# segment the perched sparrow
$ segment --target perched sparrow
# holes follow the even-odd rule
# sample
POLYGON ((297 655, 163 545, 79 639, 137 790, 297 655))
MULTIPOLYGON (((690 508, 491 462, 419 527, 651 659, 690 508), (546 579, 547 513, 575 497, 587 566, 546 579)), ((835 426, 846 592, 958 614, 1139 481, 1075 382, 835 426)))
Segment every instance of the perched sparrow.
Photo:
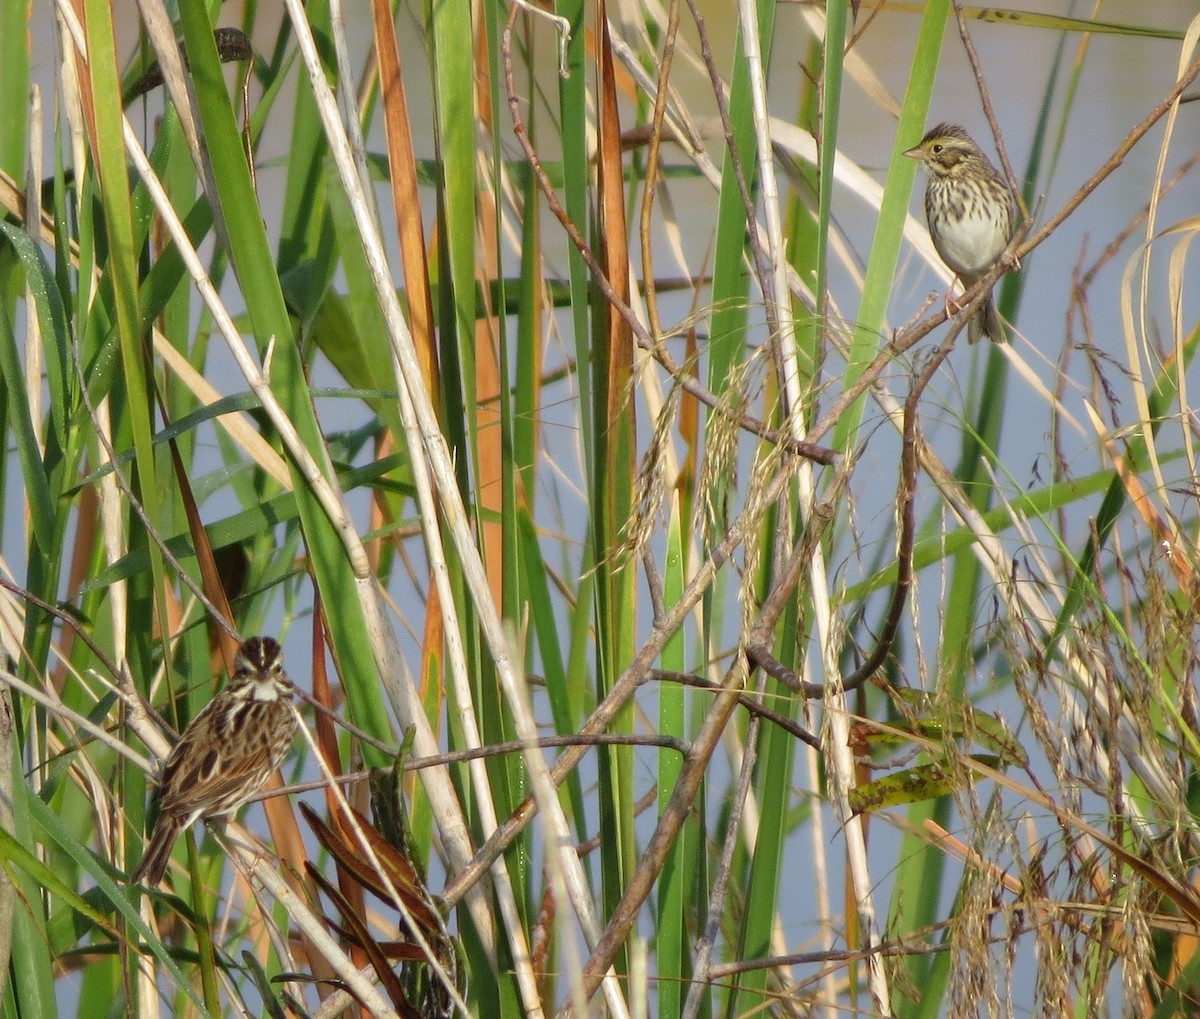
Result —
POLYGON ((226 687, 190 722, 165 763, 157 793, 160 811, 147 847, 132 880, 155 885, 162 880, 177 836, 197 819, 229 815, 255 794, 282 762, 291 745, 295 730, 295 719, 291 704, 292 684, 283 670, 281 646, 271 637, 254 637, 243 643, 236 657, 235 671, 226 687))
MULTIPOLYGON (((991 269, 1010 242, 1016 226, 1015 202, 1005 180, 962 128, 957 125, 941 124, 930 130, 918 145, 903 154, 922 162, 929 178, 924 203, 932 242, 945 264, 956 273, 965 289, 970 287, 991 269)), ((990 294, 968 323, 968 340, 972 344, 985 335, 998 344, 1007 340, 1005 331, 990 294)))

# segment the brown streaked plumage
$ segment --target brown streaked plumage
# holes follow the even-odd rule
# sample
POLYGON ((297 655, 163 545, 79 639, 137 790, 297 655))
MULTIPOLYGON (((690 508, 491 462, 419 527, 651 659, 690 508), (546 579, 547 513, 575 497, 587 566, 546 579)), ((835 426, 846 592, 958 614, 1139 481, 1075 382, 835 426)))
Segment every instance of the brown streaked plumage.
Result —
POLYGON ((282 649, 271 637, 252 637, 242 644, 236 659, 234 672, 225 688, 191 721, 164 764, 157 797, 161 810, 132 882, 160 883, 178 835, 196 820, 231 814, 256 793, 282 762, 290 747, 295 730, 295 718, 291 705, 292 685, 282 667, 282 649))
MULTIPOLYGON (((1005 180, 961 126, 943 123, 931 129, 917 146, 903 153, 921 162, 929 176, 924 205, 933 244, 946 265, 956 273, 964 288, 969 288, 993 267, 1010 242, 1016 227, 1016 205, 1005 180)), ((998 344, 1007 341, 1006 333, 990 294, 968 324, 968 339, 972 344, 985 335, 998 344)))

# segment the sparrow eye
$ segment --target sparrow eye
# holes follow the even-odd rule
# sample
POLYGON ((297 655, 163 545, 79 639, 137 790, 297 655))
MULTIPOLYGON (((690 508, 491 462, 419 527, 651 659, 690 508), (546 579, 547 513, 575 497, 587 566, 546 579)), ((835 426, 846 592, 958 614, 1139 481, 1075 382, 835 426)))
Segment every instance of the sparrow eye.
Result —
POLYGON ((940 143, 932 145, 932 151, 934 154, 938 154, 942 151, 943 147, 940 143))

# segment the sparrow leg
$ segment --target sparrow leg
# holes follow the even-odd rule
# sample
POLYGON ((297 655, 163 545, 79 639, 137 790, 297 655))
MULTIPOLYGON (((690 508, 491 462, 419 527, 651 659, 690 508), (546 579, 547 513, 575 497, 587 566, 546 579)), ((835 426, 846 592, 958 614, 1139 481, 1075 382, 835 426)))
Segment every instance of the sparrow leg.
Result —
POLYGON ((955 299, 953 295, 954 286, 960 282, 957 276, 946 293, 945 302, 945 310, 948 316, 952 316, 956 314, 961 310, 961 306, 955 299))

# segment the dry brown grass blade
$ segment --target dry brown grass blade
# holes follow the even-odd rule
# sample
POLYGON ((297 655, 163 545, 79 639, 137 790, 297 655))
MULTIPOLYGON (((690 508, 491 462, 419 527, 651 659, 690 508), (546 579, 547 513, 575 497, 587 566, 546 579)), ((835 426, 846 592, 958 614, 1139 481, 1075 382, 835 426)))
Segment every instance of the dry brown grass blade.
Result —
MULTIPOLYGON (((318 595, 314 606, 312 684, 311 692, 315 700, 329 710, 315 712, 316 740, 323 758, 331 773, 335 775, 342 775, 343 767, 335 729, 332 692, 325 663, 324 630, 320 621, 323 614, 322 604, 318 595)), ((332 796, 327 796, 327 804, 331 811, 335 809, 336 801, 332 796)))
POLYGON ((408 320, 418 358, 430 397, 438 408, 437 360, 433 332, 433 312, 416 164, 411 126, 390 4, 385 0, 372 0, 375 48, 379 67, 381 93, 392 193, 408 302, 408 320))
MULTIPOLYGON (((343 774, 343 769, 335 725, 331 689, 327 672, 324 642, 323 612, 319 594, 316 594, 313 618, 313 647, 312 694, 314 699, 328 711, 315 711, 316 743, 330 773, 336 775, 343 774)), ((365 905, 361 885, 343 878, 339 872, 339 884, 355 915, 365 915, 365 905)), ((360 969, 368 960, 366 953, 360 946, 352 944, 351 957, 360 969)), ((331 791, 326 789, 327 810, 337 810, 337 801, 331 791)))
POLYGON ((1111 439, 1104 439, 1104 443, 1132 505, 1150 529, 1161 548, 1167 550, 1166 559, 1182 591, 1195 593, 1192 568, 1186 550, 1177 539, 1174 531, 1158 511, 1141 481, 1129 468, 1125 459, 1111 439))
POLYGON ((425 625, 422 640, 422 671, 420 679, 422 699, 426 699, 429 693, 428 681, 441 676, 444 658, 445 620, 440 608, 440 597, 437 587, 431 584, 428 589, 427 596, 425 625))
MULTIPOLYGON (((627 222, 626 215, 616 72, 608 26, 606 1, 600 0, 596 7, 598 78, 598 137, 597 170, 599 253, 604 275, 624 306, 629 306, 629 271, 627 222)), ((606 303, 601 312, 605 326, 607 346, 607 385, 606 432, 614 439, 623 432, 631 419, 626 404, 632 369, 633 337, 628 320, 606 303)))
POLYGON ((309 876, 333 902, 342 917, 342 925, 333 925, 347 942, 362 952, 367 957, 397 1010, 404 1016, 420 1016, 409 1003, 402 984, 389 962, 381 946, 375 941, 360 912, 351 903, 312 863, 306 863, 306 869, 309 876))
MULTIPOLYGON (((176 439, 172 438, 168 442, 179 495, 184 508, 205 596, 228 623, 229 627, 223 627, 210 620, 210 635, 218 643, 226 673, 232 675, 235 670, 234 660, 239 646, 231 630, 234 623, 234 616, 207 532, 204 525, 176 439)), ((160 412, 167 424, 166 409, 160 402, 160 412)))
POLYGON ((438 909, 415 866, 361 814, 350 807, 350 817, 341 811, 334 814, 332 828, 303 803, 300 807, 322 846, 335 858, 342 886, 353 881, 396 909, 401 933, 418 943, 380 941, 373 936, 361 918, 366 912, 351 905, 350 900, 311 868, 309 872, 339 907, 346 925, 344 934, 349 942, 362 950, 384 981, 390 995, 403 1015, 410 1015, 408 1001, 418 999, 420 1016, 446 1015, 454 988, 442 981, 455 981, 459 966, 456 949, 438 909), (391 967, 391 959, 421 967, 396 974, 391 967))
MULTIPOLYGON (((403 900, 403 906, 418 924, 427 938, 441 940, 444 936, 444 926, 423 882, 412 864, 378 833, 367 819, 355 811, 355 822, 367 840, 373 853, 387 872, 387 879, 403 900)), ((383 901, 399 908, 385 882, 369 863, 353 830, 349 830, 344 820, 335 822, 337 831, 327 825, 304 803, 300 808, 322 846, 334 857, 336 863, 364 887, 383 901)))
MULTIPOLYGON (((503 275, 498 260, 499 227, 496 202, 480 201, 476 217, 476 230, 479 240, 476 250, 476 279, 483 301, 475 322, 475 375, 474 380, 477 429, 476 441, 478 472, 476 487, 481 508, 480 521, 482 554, 492 596, 497 605, 504 602, 504 527, 501 521, 505 503, 505 441, 500 410, 503 384, 498 357, 496 310, 491 304, 492 283, 503 275)), ((478 111, 491 111, 491 101, 487 93, 487 77, 481 74, 476 81, 478 111)), ((484 33, 480 25, 478 49, 486 50, 484 33)), ((486 66, 487 54, 480 53, 479 66, 486 66)))

